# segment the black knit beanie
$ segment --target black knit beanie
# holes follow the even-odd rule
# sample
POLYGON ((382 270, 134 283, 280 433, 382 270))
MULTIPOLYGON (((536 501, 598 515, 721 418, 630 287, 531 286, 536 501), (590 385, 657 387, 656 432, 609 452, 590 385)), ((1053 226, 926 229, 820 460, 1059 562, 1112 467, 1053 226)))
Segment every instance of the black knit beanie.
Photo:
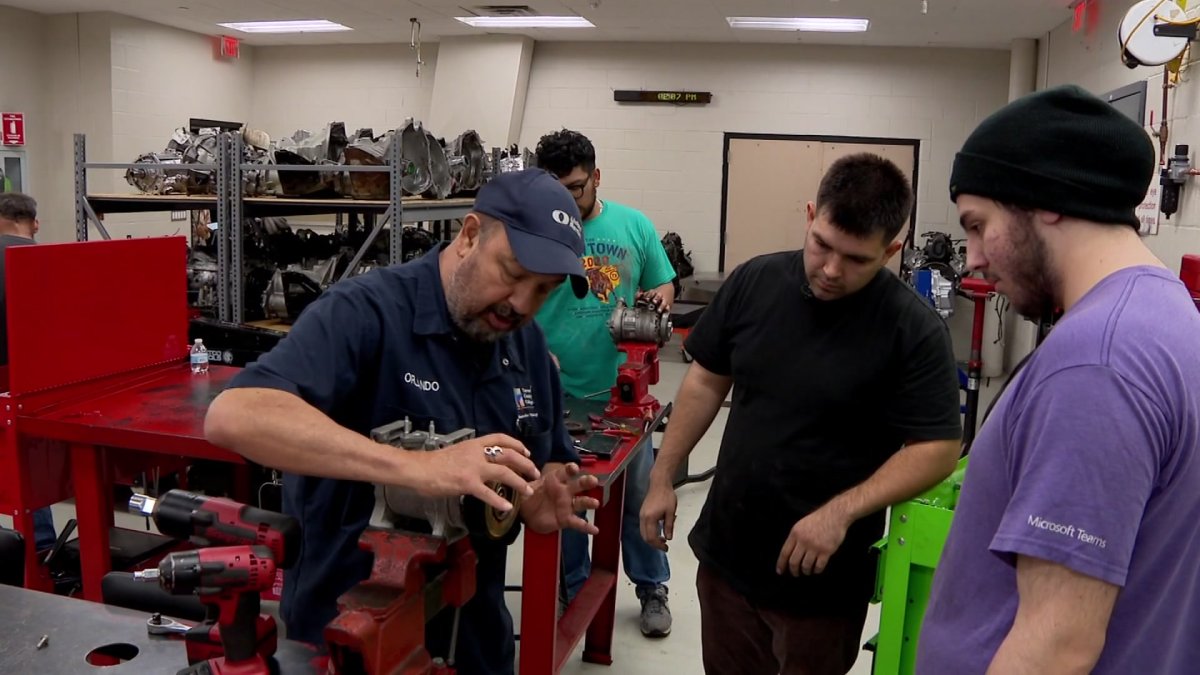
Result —
POLYGON ((1134 210, 1144 199, 1155 169, 1155 150, 1145 130, 1106 102, 1075 86, 1060 86, 1017 99, 984 120, 969 137, 955 158, 950 181, 950 196, 955 203, 960 194, 975 195, 1026 208, 1035 208, 1101 223, 1123 223, 1138 228, 1134 210))

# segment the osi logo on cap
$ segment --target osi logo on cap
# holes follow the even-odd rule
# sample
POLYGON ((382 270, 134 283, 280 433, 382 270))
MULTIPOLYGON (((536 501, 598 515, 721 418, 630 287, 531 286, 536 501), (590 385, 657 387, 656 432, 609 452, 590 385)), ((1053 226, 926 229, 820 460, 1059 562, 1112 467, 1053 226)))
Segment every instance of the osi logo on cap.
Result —
POLYGON ((557 209, 552 212, 552 218, 559 224, 570 227, 576 235, 582 238, 582 228, 579 220, 562 210, 557 209))

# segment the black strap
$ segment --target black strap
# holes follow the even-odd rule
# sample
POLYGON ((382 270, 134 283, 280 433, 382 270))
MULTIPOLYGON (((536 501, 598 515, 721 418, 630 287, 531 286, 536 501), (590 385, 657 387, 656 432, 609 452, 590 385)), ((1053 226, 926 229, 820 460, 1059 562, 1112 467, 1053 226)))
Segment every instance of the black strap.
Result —
MULTIPOLYGON (((980 423, 980 431, 987 420, 996 404, 997 404, 1009 386, 1030 359, 1037 352, 1036 348, 1022 358, 1004 383, 999 391, 989 404, 980 423)), ((972 438, 971 442, 965 445, 962 452, 962 456, 968 455, 978 435, 977 433, 975 438, 972 438)))

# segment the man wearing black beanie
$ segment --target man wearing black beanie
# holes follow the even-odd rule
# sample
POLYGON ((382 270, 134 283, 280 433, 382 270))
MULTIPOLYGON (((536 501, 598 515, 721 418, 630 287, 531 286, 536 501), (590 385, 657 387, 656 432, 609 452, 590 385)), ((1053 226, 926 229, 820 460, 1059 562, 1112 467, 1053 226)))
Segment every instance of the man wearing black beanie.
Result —
POLYGON ((1200 584, 1200 539, 1194 532, 1200 509, 1200 349, 1195 348, 1200 319, 1185 287, 1139 239, 1134 209, 1143 198, 1156 166, 1153 147, 1144 130, 1105 102, 1076 87, 1060 87, 1021 98, 986 119, 968 139, 955 160, 949 188, 967 235, 968 267, 990 279, 1021 314, 1033 318, 1052 308, 1065 312, 1050 335, 1015 374, 976 438, 955 518, 935 579, 921 634, 917 673, 1193 673, 1200 658, 1200 607, 1193 601, 1200 584))

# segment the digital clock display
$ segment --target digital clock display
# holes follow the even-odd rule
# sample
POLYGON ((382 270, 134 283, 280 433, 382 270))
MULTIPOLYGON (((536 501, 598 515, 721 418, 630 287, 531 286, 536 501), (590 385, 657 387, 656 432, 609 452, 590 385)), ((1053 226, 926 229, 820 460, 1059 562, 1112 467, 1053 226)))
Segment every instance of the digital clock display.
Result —
POLYGON ((706 104, 711 102, 712 96, 711 92, 666 91, 662 90, 615 90, 613 99, 618 102, 653 103, 662 103, 679 105, 684 104, 706 104))

